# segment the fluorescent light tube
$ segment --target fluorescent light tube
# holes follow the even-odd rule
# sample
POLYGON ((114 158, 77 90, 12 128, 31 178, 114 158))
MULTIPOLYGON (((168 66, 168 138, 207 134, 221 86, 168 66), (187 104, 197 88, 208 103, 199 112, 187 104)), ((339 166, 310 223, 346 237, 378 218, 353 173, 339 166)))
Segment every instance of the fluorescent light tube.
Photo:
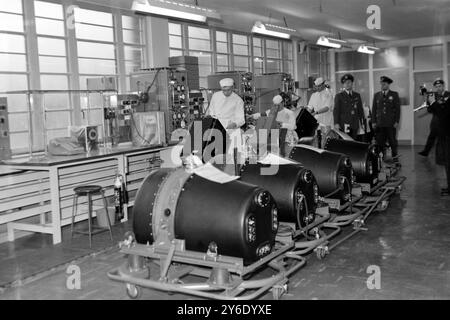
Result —
POLYGON ((374 51, 379 49, 375 47, 370 47, 365 45, 361 45, 359 46, 357 51, 361 53, 372 54, 373 54, 376 52, 374 51))
POLYGON ((343 43, 347 42, 342 40, 336 39, 328 38, 324 36, 320 36, 316 43, 318 45, 335 48, 339 49, 342 47, 342 43, 343 43))
POLYGON ((265 25, 258 21, 258 22, 255 23, 252 29, 252 32, 255 33, 272 36, 275 37, 286 39, 290 39, 291 35, 287 33, 278 31, 271 30, 267 29, 265 25))

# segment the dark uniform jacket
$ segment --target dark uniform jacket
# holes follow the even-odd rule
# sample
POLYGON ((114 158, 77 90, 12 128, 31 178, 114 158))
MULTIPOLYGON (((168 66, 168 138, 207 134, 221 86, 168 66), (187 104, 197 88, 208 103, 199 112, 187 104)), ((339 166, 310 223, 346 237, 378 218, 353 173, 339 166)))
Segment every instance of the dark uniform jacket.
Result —
POLYGON ((400 119, 400 101, 398 93, 394 91, 389 90, 386 94, 386 96, 384 96, 382 91, 375 93, 372 106, 372 123, 375 123, 379 127, 393 127, 395 123, 399 123, 400 119))
POLYGON ((345 131, 346 124, 355 132, 357 132, 361 122, 364 118, 364 112, 362 104, 362 100, 360 94, 353 91, 351 97, 345 90, 335 95, 335 97, 333 114, 334 118, 334 123, 340 125, 342 131, 345 131))
MULTIPOLYGON (((437 116, 436 117, 436 113, 432 112, 430 108, 428 108, 428 111, 433 114, 432 119, 430 123, 430 128, 433 130, 439 130, 439 120, 437 116)), ((441 95, 440 96, 436 96, 437 103, 441 104, 445 103, 446 99, 450 98, 450 92, 446 91, 443 91, 445 92, 441 95)))
POLYGON ((428 111, 432 113, 437 119, 438 131, 438 136, 446 136, 450 137, 450 94, 447 92, 442 95, 443 96, 436 97, 436 101, 432 105, 428 107, 428 111))

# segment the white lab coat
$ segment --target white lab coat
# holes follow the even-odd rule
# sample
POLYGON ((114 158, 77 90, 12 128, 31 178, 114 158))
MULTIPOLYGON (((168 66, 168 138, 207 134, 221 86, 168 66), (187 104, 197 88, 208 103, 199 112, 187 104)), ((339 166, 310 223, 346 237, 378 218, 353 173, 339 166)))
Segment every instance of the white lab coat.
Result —
POLYGON ((321 90, 323 91, 313 93, 308 104, 308 107, 316 112, 321 109, 325 107, 329 107, 329 110, 327 112, 315 115, 316 120, 318 121, 320 125, 324 126, 328 126, 332 127, 334 125, 333 116, 333 106, 334 104, 333 99, 333 95, 327 90, 321 90))
POLYGON ((211 99, 208 114, 213 117, 218 119, 225 129, 232 123, 237 124, 237 129, 227 129, 227 133, 231 141, 226 153, 233 154, 233 149, 236 147, 239 153, 244 151, 241 131, 240 127, 245 124, 244 102, 234 91, 229 97, 225 96, 222 91, 219 91, 214 93, 211 99))

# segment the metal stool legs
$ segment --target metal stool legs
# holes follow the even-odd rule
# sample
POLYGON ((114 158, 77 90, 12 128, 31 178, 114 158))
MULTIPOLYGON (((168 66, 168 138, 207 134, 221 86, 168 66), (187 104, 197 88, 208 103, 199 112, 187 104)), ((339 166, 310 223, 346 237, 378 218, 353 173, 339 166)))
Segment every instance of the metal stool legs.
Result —
POLYGON ((71 239, 73 239, 74 227, 75 216, 76 216, 78 209, 78 195, 76 194, 75 193, 74 198, 72 210, 71 231, 71 239))
POLYGON ((90 193, 87 194, 88 208, 88 225, 89 241, 90 249, 92 246, 92 197, 90 193))
POLYGON ((110 232, 110 237, 112 242, 114 241, 113 239, 111 223, 108 209, 107 204, 106 198, 105 197, 104 190, 101 191, 104 207, 108 224, 109 234, 110 232))

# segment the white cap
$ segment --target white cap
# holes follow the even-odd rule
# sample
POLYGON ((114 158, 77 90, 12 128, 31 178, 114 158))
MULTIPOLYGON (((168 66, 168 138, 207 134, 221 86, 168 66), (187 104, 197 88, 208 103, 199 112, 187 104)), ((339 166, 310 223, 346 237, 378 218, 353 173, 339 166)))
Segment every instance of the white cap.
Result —
POLYGON ((219 83, 221 87, 226 87, 233 86, 234 84, 234 80, 230 78, 225 78, 221 80, 220 79, 219 83))
POLYGON ((281 95, 276 95, 273 99, 273 103, 276 105, 281 104, 283 101, 283 97, 282 99, 281 95))
POLYGON ((324 83, 325 82, 323 78, 321 77, 320 77, 318 78, 314 81, 314 83, 317 87, 318 86, 324 83))

